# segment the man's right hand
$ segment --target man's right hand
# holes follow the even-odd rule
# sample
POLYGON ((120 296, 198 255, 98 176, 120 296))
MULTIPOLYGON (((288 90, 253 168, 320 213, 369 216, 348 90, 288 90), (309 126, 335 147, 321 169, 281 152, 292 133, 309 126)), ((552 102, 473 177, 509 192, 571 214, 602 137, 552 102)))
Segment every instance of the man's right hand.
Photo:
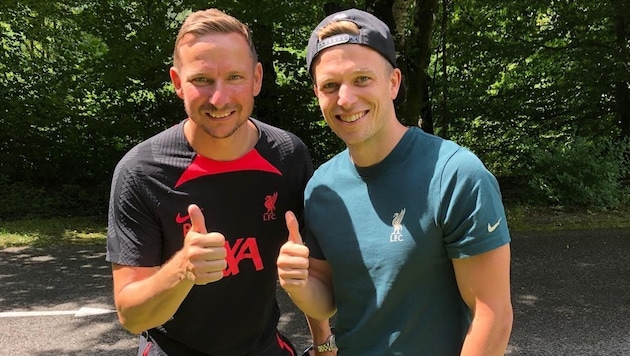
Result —
POLYGON ((204 215, 199 207, 192 203, 188 208, 192 227, 185 236, 184 245, 182 251, 184 255, 185 273, 186 279, 190 280, 198 285, 203 285, 223 279, 223 272, 227 265, 226 257, 227 253, 225 246, 225 236, 218 232, 207 232, 204 215))
POLYGON ((307 246, 304 245, 299 230, 299 225, 295 216, 291 211, 287 211, 285 215, 286 223, 289 233, 287 242, 282 246, 277 260, 278 276, 281 286, 289 293, 296 291, 305 287, 308 279, 309 256, 310 252, 307 246))

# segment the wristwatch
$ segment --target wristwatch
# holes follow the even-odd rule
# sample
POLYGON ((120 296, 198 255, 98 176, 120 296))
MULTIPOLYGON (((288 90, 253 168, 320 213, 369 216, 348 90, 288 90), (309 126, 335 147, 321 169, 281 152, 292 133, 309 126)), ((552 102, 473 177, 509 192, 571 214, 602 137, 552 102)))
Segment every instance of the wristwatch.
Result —
POLYGON ((322 344, 316 346, 316 351, 319 352, 324 352, 337 350, 337 348, 334 334, 331 334, 326 340, 326 342, 322 344))

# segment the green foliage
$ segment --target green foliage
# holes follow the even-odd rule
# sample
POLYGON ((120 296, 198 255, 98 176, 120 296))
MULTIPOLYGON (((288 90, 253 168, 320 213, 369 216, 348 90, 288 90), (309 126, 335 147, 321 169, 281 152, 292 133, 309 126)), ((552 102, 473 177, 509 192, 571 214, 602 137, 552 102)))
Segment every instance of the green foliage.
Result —
POLYGON ((93 186, 89 186, 73 184, 66 184, 59 187, 46 188, 24 183, 0 184, 0 220, 5 220, 36 218, 46 218, 72 216, 104 216, 107 211, 107 205, 109 197, 109 182, 102 182, 93 186))
MULTIPOLYGON (((185 13, 213 5, 250 24, 264 70, 263 90, 256 101, 254 117, 296 133, 310 148, 316 167, 345 146, 326 126, 313 95, 311 79, 305 69, 305 46, 311 30, 323 17, 329 1, 245 0, 155 2, 82 0, 6 0, 0 8, 0 180, 0 217, 68 215, 106 212, 107 190, 115 163, 134 145, 186 117, 180 99, 174 94, 168 74, 175 37, 185 13)), ((497 176, 525 177, 525 182, 532 182, 545 201, 560 203, 615 205, 615 188, 609 176, 617 176, 611 151, 599 138, 616 137, 630 126, 630 99, 624 90, 630 82, 630 12, 627 1, 590 2, 585 0, 508 2, 498 0, 445 2, 446 15, 434 30, 421 27, 411 19, 434 18, 439 22, 442 14, 417 14, 415 10, 434 11, 436 1, 343 1, 333 3, 340 7, 358 7, 378 12, 377 16, 398 15, 399 60, 414 70, 405 111, 398 114, 414 119, 414 111, 430 100, 437 133, 474 150, 497 176), (601 159, 594 163, 574 159, 573 151, 583 152, 589 147, 601 159), (566 159, 556 162, 546 153, 561 147, 566 159), (555 163, 559 168, 544 176, 542 168, 555 163), (433 53, 431 65, 425 69, 426 50, 433 53), (426 86, 419 83, 429 76, 429 96, 424 96, 426 86), (566 185, 589 193, 572 194, 566 185), (605 179, 589 173, 600 172, 605 179), (565 142, 558 147, 549 142, 565 142), (426 45, 432 32, 431 46, 426 45)))
MULTIPOLYGON (((495 0, 483 1, 468 0, 454 3, 445 26, 446 38, 436 37, 434 47, 438 48, 439 41, 447 41, 446 54, 436 50, 430 73, 436 78, 433 88, 433 104, 436 109, 437 132, 473 149, 498 175, 512 175, 527 163, 528 156, 523 156, 533 137, 576 135, 585 137, 616 136, 620 131, 620 103, 629 102, 630 98, 615 96, 614 83, 630 83, 630 71, 628 71, 630 36, 620 43, 615 28, 618 14, 612 2, 554 1, 503 2, 495 0), (447 68, 440 67, 445 54, 447 68)), ((630 16, 627 11, 625 23, 629 23, 630 16)))
POLYGON ((542 140, 540 144, 535 146, 527 153, 531 156, 528 173, 524 173, 534 194, 532 197, 546 203, 563 206, 589 206, 609 208, 615 208, 628 201, 629 195, 628 187, 622 186, 621 180, 629 174, 630 160, 630 138, 620 142, 607 138, 594 139, 578 136, 569 138, 542 140))

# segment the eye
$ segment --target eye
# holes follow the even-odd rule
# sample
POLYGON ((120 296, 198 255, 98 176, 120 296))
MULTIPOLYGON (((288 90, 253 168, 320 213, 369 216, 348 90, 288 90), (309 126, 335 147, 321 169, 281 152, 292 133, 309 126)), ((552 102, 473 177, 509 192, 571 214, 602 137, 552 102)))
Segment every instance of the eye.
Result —
POLYGON ((329 83, 324 83, 324 84, 320 86, 320 90, 327 93, 334 92, 339 86, 337 83, 333 82, 327 82, 329 83))
POLYGON ((358 84, 364 84, 368 82, 371 78, 368 76, 363 75, 356 78, 355 81, 358 84))
POLYGON ((244 77, 238 74, 232 74, 230 75, 229 75, 227 79, 231 81, 239 80, 243 78, 244 77))
POLYGON ((191 80, 192 85, 198 85, 196 86, 207 85, 209 82, 210 84, 210 79, 205 77, 196 77, 191 80))

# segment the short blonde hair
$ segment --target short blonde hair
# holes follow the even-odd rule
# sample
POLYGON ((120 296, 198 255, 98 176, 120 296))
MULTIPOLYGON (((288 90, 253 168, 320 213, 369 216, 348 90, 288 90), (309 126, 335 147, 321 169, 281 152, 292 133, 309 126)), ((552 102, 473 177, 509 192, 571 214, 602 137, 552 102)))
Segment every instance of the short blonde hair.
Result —
POLYGON ((212 9, 202 10, 191 13, 184 21, 180 29, 175 42, 173 56, 173 64, 176 68, 179 64, 179 56, 178 51, 179 45, 183 37, 187 34, 193 34, 198 37, 203 36, 208 34, 221 33, 225 34, 234 33, 240 34, 245 38, 249 45, 254 62, 258 62, 258 56, 252 38, 252 34, 249 27, 234 17, 227 14, 217 9, 212 9))
POLYGON ((360 33, 358 26, 354 23, 349 21, 340 21, 336 22, 332 22, 319 30, 317 34, 320 40, 326 39, 326 38, 341 34, 359 35, 360 33))

